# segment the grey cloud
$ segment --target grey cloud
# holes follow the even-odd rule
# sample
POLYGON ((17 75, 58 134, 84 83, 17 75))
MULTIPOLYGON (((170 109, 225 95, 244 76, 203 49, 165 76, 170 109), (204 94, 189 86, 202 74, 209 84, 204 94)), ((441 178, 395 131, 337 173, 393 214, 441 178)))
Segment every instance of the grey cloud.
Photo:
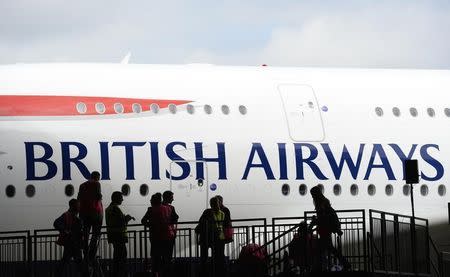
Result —
POLYGON ((450 5, 442 1, 366 1, 316 1, 312 3, 293 1, 274 2, 270 1, 172 1, 95 1, 20 0, 0 2, 0 15, 2 19, 0 26, 0 63, 33 62, 117 62, 128 51, 132 52, 131 62, 142 63, 169 63, 202 62, 239 65, 257 65, 263 63, 286 66, 336 66, 450 68, 450 9, 450 5))

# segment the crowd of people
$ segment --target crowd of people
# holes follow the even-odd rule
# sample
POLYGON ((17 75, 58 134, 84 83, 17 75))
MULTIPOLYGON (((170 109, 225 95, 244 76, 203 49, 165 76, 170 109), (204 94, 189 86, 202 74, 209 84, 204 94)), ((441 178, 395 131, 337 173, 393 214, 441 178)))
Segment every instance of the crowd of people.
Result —
MULTIPOLYGON (((131 221, 136 219, 130 215, 124 214, 120 207, 123 201, 122 191, 112 192, 110 205, 103 211, 102 196, 100 182, 100 173, 95 171, 91 174, 90 179, 80 185, 77 199, 70 199, 69 204, 69 209, 54 221, 54 226, 60 233, 57 243, 64 247, 63 255, 58 267, 58 276, 64 276, 63 271, 72 257, 77 264, 77 268, 82 276, 90 276, 96 265, 96 255, 100 237, 103 218, 105 214, 108 243, 112 244, 113 248, 112 276, 127 276, 127 225, 131 221)), ((342 236, 339 220, 329 201, 323 194, 319 187, 312 187, 311 192, 317 216, 314 216, 309 226, 304 221, 299 225, 298 234, 289 245, 290 259, 295 266, 307 270, 316 269, 321 266, 321 253, 331 253, 339 259, 345 270, 349 269, 350 265, 340 252, 332 244, 332 232, 342 236), (314 239, 311 231, 316 227, 319 240, 314 239)), ((201 276, 222 276, 225 271, 225 259, 224 252, 225 244, 233 241, 233 231, 230 210, 224 206, 222 197, 218 195, 210 199, 210 207, 203 212, 194 231, 199 235, 201 276), (207 262, 209 249, 211 249, 213 266, 209 266, 207 262)), ((177 230, 177 224, 179 217, 173 205, 174 195, 170 190, 163 193, 156 193, 151 196, 150 206, 140 222, 149 229, 151 246, 151 269, 153 276, 170 276, 171 263, 177 230)), ((251 255, 257 251, 249 251, 251 255)))
MULTIPOLYGON (((57 243, 64 247, 63 255, 57 270, 57 275, 62 277, 69 261, 73 258, 77 265, 77 269, 82 276, 90 276, 95 268, 97 250, 101 233, 102 222, 105 214, 108 243, 113 245, 113 258, 111 272, 113 276, 127 276, 127 249, 126 244, 128 243, 127 226, 130 221, 136 219, 130 215, 124 214, 120 207, 123 201, 123 194, 119 191, 112 192, 110 205, 103 211, 102 197, 99 172, 93 171, 89 180, 80 185, 78 197, 69 201, 69 209, 54 221, 54 226, 60 233, 57 243)), ((149 229, 151 248, 151 270, 154 276, 171 276, 170 268, 177 230, 177 224, 179 217, 172 203, 174 199, 174 192, 166 191, 162 194, 157 192, 151 196, 150 206, 140 222, 149 229)), ((224 272, 224 248, 225 244, 232 241, 233 233, 230 210, 223 205, 223 198, 219 195, 210 199, 210 208, 203 212, 195 229, 199 237, 202 275, 208 276, 210 269, 215 271, 217 276, 224 272), (212 269, 207 265, 208 252, 211 247, 214 264, 212 269)))

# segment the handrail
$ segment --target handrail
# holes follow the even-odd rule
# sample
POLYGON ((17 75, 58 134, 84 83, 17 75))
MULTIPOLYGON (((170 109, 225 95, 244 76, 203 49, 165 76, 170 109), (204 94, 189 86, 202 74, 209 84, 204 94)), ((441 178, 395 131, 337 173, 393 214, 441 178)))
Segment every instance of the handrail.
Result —
POLYGON ((434 262, 431 258, 431 254, 430 257, 430 263, 434 271, 438 277, 444 276, 443 275, 443 262, 441 257, 441 253, 438 250, 435 243, 434 242, 430 235, 428 237, 430 245, 432 246, 431 249, 433 249, 437 257, 437 267, 434 262))
MULTIPOLYGON (((392 213, 378 210, 373 209, 369 209, 369 212, 380 213, 393 216, 400 216, 406 218, 412 219, 412 216, 399 214, 392 213)), ((417 220, 428 221, 428 219, 417 217, 414 218, 417 220)))

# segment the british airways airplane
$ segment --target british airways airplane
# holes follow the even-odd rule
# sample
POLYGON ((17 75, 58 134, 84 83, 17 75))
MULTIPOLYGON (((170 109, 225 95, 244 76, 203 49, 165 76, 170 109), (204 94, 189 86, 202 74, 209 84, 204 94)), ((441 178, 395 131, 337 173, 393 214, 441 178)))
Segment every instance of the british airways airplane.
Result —
POLYGON ((409 189, 404 180, 402 163, 406 159, 418 159, 420 171, 420 184, 415 185, 416 216, 430 219, 433 236, 441 246, 450 245, 448 211, 450 177, 446 171, 450 164, 450 70, 428 70, 336 69, 214 66, 205 64, 173 65, 83 64, 0 65, 0 205, 1 231, 24 229, 49 228, 53 220, 66 209, 68 200, 76 196, 79 186, 94 169, 100 172, 105 205, 109 204, 111 192, 119 190, 125 194, 124 209, 137 218, 143 216, 152 193, 172 190, 175 194, 175 205, 183 221, 197 219, 212 196, 220 194, 235 218, 285 216, 297 215, 314 208, 308 189, 319 184, 336 209, 376 209, 405 214, 411 211, 409 189))

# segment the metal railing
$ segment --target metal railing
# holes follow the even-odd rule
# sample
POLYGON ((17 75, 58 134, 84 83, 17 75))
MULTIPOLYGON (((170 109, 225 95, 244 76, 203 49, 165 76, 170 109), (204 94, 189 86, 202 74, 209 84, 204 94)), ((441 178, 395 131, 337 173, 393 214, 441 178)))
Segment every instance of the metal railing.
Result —
POLYGON ((0 276, 26 276, 30 274, 31 249, 30 248, 31 244, 29 240, 30 240, 30 231, 14 231, 10 232, 0 232, 0 276))
MULTIPOLYGON (((337 213, 341 223, 342 236, 332 235, 332 243, 351 264, 351 270, 381 273, 431 276, 431 271, 440 273, 436 276, 443 277, 448 270, 450 258, 446 253, 438 253, 428 235, 428 221, 419 217, 412 221, 412 217, 373 210, 369 211, 367 223, 365 210, 338 210, 337 213), (369 233, 366 229, 366 223, 371 228, 369 233)), ((228 272, 236 272, 240 252, 247 244, 256 244, 268 254, 267 268, 272 276, 287 270, 285 253, 297 232, 298 224, 302 221, 309 223, 315 211, 306 211, 303 216, 273 218, 269 224, 265 218, 247 219, 233 219, 233 241, 225 245, 225 254, 228 272)), ((58 261, 62 258, 63 247, 57 245, 58 231, 51 229, 32 231, 0 232, 0 276, 54 276, 58 261)), ((178 222, 177 233, 173 253, 173 274, 179 273, 185 276, 195 276, 199 268, 200 250, 195 229, 198 222, 178 222)), ((142 225, 128 225, 128 273, 149 271, 151 247, 148 230, 142 225)), ((98 255, 104 272, 110 272, 112 260, 112 246, 107 242, 106 229, 103 228, 99 242, 98 255)), ((329 263, 336 264, 336 258, 326 258, 329 263)), ((75 267, 71 264, 68 271, 75 267)), ((313 234, 313 238, 317 238, 318 234, 313 234)))
POLYGON ((431 276, 430 265, 430 256, 428 226, 428 220, 416 217, 415 220, 410 216, 396 214, 374 210, 370 210, 369 215, 371 239, 371 251, 372 255, 377 251, 380 253, 377 259, 372 256, 372 267, 374 272, 395 275, 416 275, 431 276))

